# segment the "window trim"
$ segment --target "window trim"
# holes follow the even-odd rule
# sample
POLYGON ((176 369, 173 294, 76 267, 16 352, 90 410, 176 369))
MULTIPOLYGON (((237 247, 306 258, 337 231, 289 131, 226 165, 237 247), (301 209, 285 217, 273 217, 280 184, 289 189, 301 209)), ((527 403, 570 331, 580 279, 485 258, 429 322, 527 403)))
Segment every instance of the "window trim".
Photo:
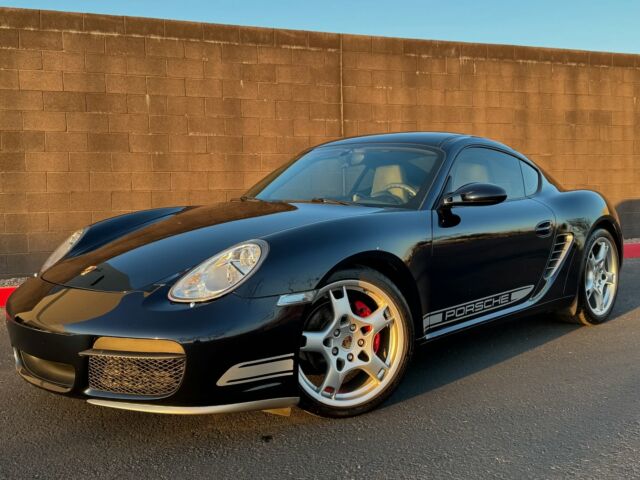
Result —
POLYGON ((520 164, 525 192, 525 196, 522 198, 530 198, 538 194, 541 188, 542 184, 542 175, 539 169, 537 168, 530 162, 520 159, 520 164), (526 195, 526 183, 524 183, 524 174, 522 168, 522 163, 532 168, 537 175, 537 183, 536 188, 533 193, 526 195))
MULTIPOLYGON (((496 145, 492 145, 472 143, 464 146, 457 153, 455 157, 451 162, 447 172, 445 176, 441 191, 437 196, 432 209, 438 209, 441 204, 442 200, 447 194, 452 193, 448 191, 447 186, 451 179, 452 172, 459 158, 463 153, 465 151, 472 148, 479 149, 492 150, 509 156, 514 158, 520 162, 525 162, 537 172, 538 176, 538 188, 533 194, 511 199, 507 198, 503 203, 531 198, 539 193, 542 187, 542 180, 543 176, 540 170, 530 161, 523 156, 514 155, 514 154, 496 145)), ((523 190, 526 194, 526 190, 524 184, 524 176, 522 172, 522 167, 520 167, 521 176, 523 183, 523 190)))

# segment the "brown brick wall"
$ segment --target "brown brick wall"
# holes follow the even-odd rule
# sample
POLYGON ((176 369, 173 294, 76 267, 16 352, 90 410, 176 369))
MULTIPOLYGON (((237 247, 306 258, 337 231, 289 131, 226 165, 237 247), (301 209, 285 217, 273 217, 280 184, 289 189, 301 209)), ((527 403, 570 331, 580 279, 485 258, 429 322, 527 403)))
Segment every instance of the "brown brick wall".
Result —
POLYGON ((88 223, 133 210, 176 204, 198 204, 231 199, 303 148, 340 136, 404 130, 448 130, 492 137, 530 155, 568 188, 587 187, 603 192, 623 211, 627 232, 640 237, 640 187, 640 56, 520 47, 428 41, 254 28, 135 18, 0 8, 0 276, 36 271, 46 256, 70 231, 88 223))

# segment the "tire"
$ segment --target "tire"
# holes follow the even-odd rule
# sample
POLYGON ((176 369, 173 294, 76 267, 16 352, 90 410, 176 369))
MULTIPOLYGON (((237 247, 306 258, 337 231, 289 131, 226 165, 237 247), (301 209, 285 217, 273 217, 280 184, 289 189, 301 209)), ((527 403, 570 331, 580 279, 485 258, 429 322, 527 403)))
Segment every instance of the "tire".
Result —
POLYGON ((359 415, 374 409, 390 396, 400 383, 413 352, 414 336, 413 320, 407 302, 397 287, 386 277, 377 271, 362 267, 335 272, 319 291, 316 299, 310 308, 304 323, 299 363, 300 406, 309 412, 321 416, 338 418, 359 415))
POLYGON ((601 324, 608 320, 615 304, 617 296, 619 281, 619 271, 620 265, 617 245, 611 234, 606 229, 599 229, 593 232, 586 243, 581 268, 582 272, 580 278, 576 300, 575 314, 565 314, 559 315, 560 319, 567 322, 590 326, 601 324), (591 259, 602 254, 600 249, 605 244, 608 249, 602 269, 598 268, 601 260, 597 261, 598 266, 595 271, 591 259), (600 282, 605 282, 602 288, 602 302, 598 309, 598 289, 589 291, 589 285, 594 285, 593 281, 600 282), (606 282, 604 276, 608 277, 606 282))

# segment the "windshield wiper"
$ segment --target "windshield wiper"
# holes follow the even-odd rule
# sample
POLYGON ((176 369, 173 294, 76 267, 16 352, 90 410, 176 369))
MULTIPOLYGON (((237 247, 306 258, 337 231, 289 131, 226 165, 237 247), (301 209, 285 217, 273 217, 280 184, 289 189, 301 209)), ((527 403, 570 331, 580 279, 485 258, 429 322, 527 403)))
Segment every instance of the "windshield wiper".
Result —
POLYGON ((244 202, 250 201, 255 202, 263 201, 262 200, 255 197, 243 195, 237 199, 244 202))
POLYGON ((315 197, 317 198, 313 198, 308 202, 315 203, 335 204, 340 205, 354 205, 352 204, 354 203, 345 201, 320 197, 315 197))
POLYGON ((300 199, 286 199, 267 200, 261 199, 256 197, 243 195, 237 198, 231 199, 235 201, 250 202, 268 202, 291 203, 322 203, 326 204, 347 205, 354 205, 354 203, 340 200, 321 197, 317 197, 315 198, 302 200, 300 199))

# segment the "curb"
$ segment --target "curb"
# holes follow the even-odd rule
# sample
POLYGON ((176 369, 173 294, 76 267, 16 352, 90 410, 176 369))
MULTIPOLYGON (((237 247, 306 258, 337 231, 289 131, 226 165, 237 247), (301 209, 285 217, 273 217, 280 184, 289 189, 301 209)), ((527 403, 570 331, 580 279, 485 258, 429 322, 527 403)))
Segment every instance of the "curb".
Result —
POLYGON ((627 243, 625 244, 624 245, 624 257, 625 259, 632 258, 640 258, 640 243, 627 243))
MULTIPOLYGON (((636 258, 640 258, 640 243, 628 243, 624 245, 624 259, 636 258)), ((4 307, 9 297, 17 287, 0 287, 0 308, 4 307)))
POLYGON ((8 298, 13 292, 17 287, 0 287, 0 308, 4 307, 6 304, 8 298))

